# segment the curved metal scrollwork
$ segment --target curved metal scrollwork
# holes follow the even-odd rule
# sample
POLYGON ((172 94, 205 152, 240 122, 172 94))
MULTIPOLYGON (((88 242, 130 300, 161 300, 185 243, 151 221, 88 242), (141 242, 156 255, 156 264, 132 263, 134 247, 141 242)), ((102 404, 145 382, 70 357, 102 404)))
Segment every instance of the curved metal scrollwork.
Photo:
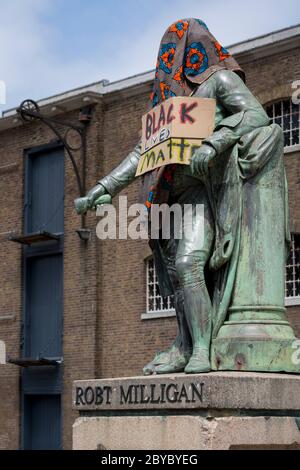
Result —
POLYGON ((27 123, 39 120, 47 125, 55 134, 63 144, 72 163, 76 177, 80 196, 83 196, 85 192, 84 181, 85 146, 86 144, 85 132, 86 126, 82 125, 76 125, 73 123, 52 118, 43 115, 40 110, 39 106, 33 99, 25 99, 16 110, 23 122, 27 123), (80 176, 79 169, 73 152, 80 151, 78 150, 83 150, 84 156, 82 177, 80 176), (79 137, 79 145, 77 146, 72 145, 68 142, 71 131, 75 131, 79 137), (59 131, 56 126, 64 127, 67 128, 64 134, 59 131))

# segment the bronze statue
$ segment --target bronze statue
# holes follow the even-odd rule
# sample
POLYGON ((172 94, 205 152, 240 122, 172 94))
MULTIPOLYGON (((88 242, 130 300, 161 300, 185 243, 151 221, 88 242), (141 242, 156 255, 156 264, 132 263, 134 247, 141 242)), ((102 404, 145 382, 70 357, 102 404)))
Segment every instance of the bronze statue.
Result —
MULTIPOLYGON (((173 294, 178 324, 178 336, 168 350, 158 354, 144 369, 144 374, 182 372, 197 373, 215 370, 300 371, 300 367, 292 361, 294 334, 285 317, 284 298, 284 277, 286 253, 290 240, 288 220, 287 191, 283 157, 283 132, 278 125, 272 124, 261 105, 245 85, 245 75, 230 53, 218 43, 201 20, 185 19, 172 24, 164 35, 160 45, 150 108, 173 96, 193 96, 216 99, 215 131, 193 155, 190 165, 172 165, 146 173, 140 178, 142 182, 141 200, 145 203, 150 213, 152 204, 168 203, 191 204, 193 212, 197 204, 205 205, 205 240, 202 250, 198 249, 199 227, 196 221, 191 232, 180 240, 150 240, 158 275, 160 291, 163 296, 173 294)), ((114 196, 134 180, 141 151, 140 142, 121 164, 89 191, 86 197, 75 201, 77 212, 81 214, 97 206, 104 195, 114 196)))

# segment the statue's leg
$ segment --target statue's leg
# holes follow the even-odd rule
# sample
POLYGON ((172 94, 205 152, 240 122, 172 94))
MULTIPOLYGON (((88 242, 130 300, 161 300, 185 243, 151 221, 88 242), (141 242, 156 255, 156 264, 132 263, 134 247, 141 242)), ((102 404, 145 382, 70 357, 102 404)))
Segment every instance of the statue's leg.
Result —
POLYGON ((144 375, 173 373, 178 372, 183 372, 190 358, 192 350, 192 345, 191 338, 184 311, 184 297, 183 290, 180 285, 179 280, 175 266, 175 258, 177 249, 178 241, 174 239, 173 232, 169 240, 162 240, 161 242, 163 257, 173 288, 174 304, 178 326, 178 333, 176 338, 168 349, 157 353, 152 361, 147 364, 143 369, 144 375))
POLYGON ((170 240, 163 240, 163 254, 168 273, 172 283, 174 291, 174 304, 179 332, 173 344, 176 345, 179 350, 187 356, 190 356, 192 352, 192 341, 184 309, 184 294, 182 286, 181 286, 175 263, 178 244, 178 240, 174 240, 174 233, 172 232, 170 240))
POLYGON ((205 187, 200 182, 197 186, 187 189, 181 197, 180 202, 183 206, 189 204, 188 208, 185 206, 184 217, 184 228, 183 237, 179 242, 176 257, 176 261, 175 265, 184 296, 184 311, 192 339, 193 347, 193 353, 185 369, 185 373, 194 373, 208 371, 211 369, 210 364, 209 353, 211 337, 212 319, 212 309, 211 300, 207 288, 205 280, 204 269, 211 253, 214 237, 214 226, 213 219, 205 187), (204 207, 204 219, 196 207, 201 203, 204 207))

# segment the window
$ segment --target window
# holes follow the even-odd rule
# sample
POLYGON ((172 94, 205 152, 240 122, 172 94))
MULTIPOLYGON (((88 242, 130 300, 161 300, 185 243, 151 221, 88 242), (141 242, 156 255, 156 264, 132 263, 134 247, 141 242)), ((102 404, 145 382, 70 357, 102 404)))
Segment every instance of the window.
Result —
POLYGON ((147 287, 147 310, 146 315, 147 317, 164 316, 164 314, 174 314, 174 304, 172 296, 164 298, 160 295, 159 290, 155 266, 153 258, 149 258, 146 263, 147 287))
MULTIPOLYGON (((167 316, 172 316, 175 314, 173 296, 163 299, 159 293, 158 280, 157 281, 156 271, 153 258, 149 258, 146 263, 147 281, 147 312, 141 317, 145 319, 167 316)), ((286 266, 286 306, 300 305, 300 234, 294 234, 292 237, 292 244, 291 249, 286 266)))
POLYGON ((284 132, 284 143, 285 147, 291 147, 300 144, 300 105, 293 104, 291 100, 282 100, 266 106, 266 111, 268 115, 271 119, 273 123, 279 124, 282 128, 284 132))
POLYGON ((286 268, 286 305, 293 305, 300 304, 300 234, 294 234, 292 238, 292 244, 291 249, 287 263, 286 268))

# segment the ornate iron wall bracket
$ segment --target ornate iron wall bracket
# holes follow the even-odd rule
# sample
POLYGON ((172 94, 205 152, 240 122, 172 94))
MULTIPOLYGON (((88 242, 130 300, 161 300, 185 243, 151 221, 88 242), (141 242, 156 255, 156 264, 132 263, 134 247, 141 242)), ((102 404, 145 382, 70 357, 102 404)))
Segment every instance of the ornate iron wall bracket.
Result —
POLYGON ((86 152, 86 125, 89 123, 91 118, 90 107, 85 108, 81 111, 79 120, 83 123, 78 125, 67 121, 63 121, 50 117, 44 116, 41 111, 37 103, 30 99, 28 99, 23 101, 17 109, 17 112, 23 122, 27 122, 40 121, 47 125, 63 144, 70 159, 73 167, 77 182, 79 193, 82 197, 85 193, 85 174, 86 152), (68 138, 71 131, 77 132, 81 143, 79 146, 73 147, 68 143, 68 138), (82 170, 81 174, 73 152, 77 152, 81 150, 82 162, 82 170), (66 128, 64 135, 57 128, 57 126, 66 128))
MULTIPOLYGON (((23 122, 29 122, 40 121, 49 127, 63 145, 71 161, 77 181, 79 195, 81 197, 85 195, 85 181, 86 159, 86 130, 91 118, 91 107, 89 106, 84 107, 80 110, 79 119, 80 124, 77 125, 72 122, 59 120, 53 117, 48 117, 42 114, 38 105, 33 99, 25 99, 16 110, 18 114, 23 122), (68 141, 69 136, 72 131, 78 134, 80 144, 74 148, 68 141), (74 152, 81 152, 81 173, 77 163, 74 152), (57 128, 58 126, 66 129, 64 134, 57 128)), ((77 232, 81 240, 86 241, 90 238, 89 230, 85 228, 85 215, 81 215, 81 228, 77 232)))

